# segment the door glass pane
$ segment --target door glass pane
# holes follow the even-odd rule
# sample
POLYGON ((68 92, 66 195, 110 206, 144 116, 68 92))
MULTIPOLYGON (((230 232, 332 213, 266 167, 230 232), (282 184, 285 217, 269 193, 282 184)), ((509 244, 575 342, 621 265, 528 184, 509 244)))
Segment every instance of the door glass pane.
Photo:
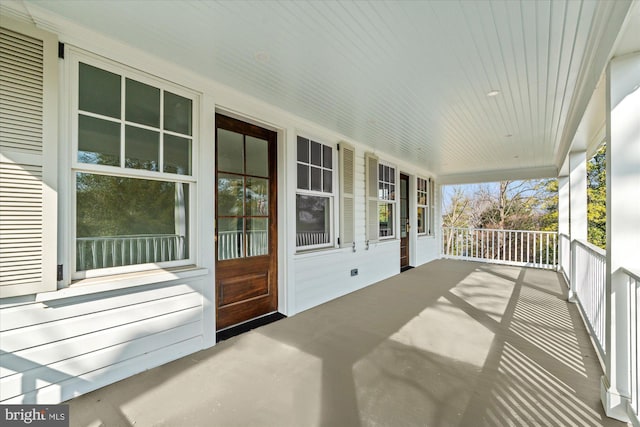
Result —
POLYGON ((255 138, 250 136, 246 136, 245 146, 246 154, 246 174, 259 176, 268 177, 268 143, 266 140, 255 138))
POLYGON ((126 156, 125 166, 129 168, 142 169, 153 171, 159 171, 159 132, 157 132, 131 126, 126 126, 125 133, 125 158, 126 156))
POLYGON ((118 166, 120 166, 120 124, 79 114, 78 121, 78 161, 85 163, 118 166))
POLYGON ((244 245, 243 218, 220 218, 218 221, 218 260, 224 260, 244 257, 244 245))
POLYGON ((244 164, 243 135, 238 133, 222 129, 217 129, 217 139, 218 170, 227 172, 244 173, 244 164))
POLYGON ((400 206, 400 223, 401 237, 403 238, 407 237, 407 233, 406 226, 408 221, 408 217, 407 206, 408 202, 406 199, 401 201, 400 206))
POLYGON ((79 63, 79 109, 85 111, 95 113, 114 118, 121 118, 121 78, 119 75, 93 67, 83 63, 79 63))
POLYGON ((164 91, 164 129, 186 135, 192 135, 192 100, 164 91))
POLYGON ((160 89, 130 79, 126 79, 125 110, 125 116, 127 121, 147 125, 158 128, 160 125, 160 89))
POLYGON ((218 177, 218 216, 243 216, 243 200, 244 196, 243 185, 243 177, 241 176, 220 173, 218 177))
POLYGON ((268 208, 268 196, 269 180, 267 179, 247 177, 247 188, 246 192, 247 216, 268 216, 269 209, 268 208))
POLYGON ((190 139, 164 134, 164 172, 175 173, 181 175, 191 175, 191 151, 192 143, 190 139))
POLYGON ((268 218, 246 218, 247 236, 247 256, 256 256, 268 254, 268 218))

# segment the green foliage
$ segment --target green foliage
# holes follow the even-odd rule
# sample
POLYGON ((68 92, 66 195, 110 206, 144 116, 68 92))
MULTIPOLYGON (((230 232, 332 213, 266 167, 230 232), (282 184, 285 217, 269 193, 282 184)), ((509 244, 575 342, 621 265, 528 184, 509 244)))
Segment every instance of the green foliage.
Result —
POLYGON ((540 206, 543 212, 539 219, 540 229, 542 231, 558 231, 558 179, 549 179, 543 181, 539 184, 544 190, 545 197, 541 201, 540 206))
POLYGON ((83 173, 77 173, 77 237, 114 236, 152 234, 175 234, 175 208, 176 184, 168 182, 83 173))
POLYGON ((606 250, 606 144, 605 143, 587 163, 587 210, 588 232, 587 238, 589 242, 606 250))

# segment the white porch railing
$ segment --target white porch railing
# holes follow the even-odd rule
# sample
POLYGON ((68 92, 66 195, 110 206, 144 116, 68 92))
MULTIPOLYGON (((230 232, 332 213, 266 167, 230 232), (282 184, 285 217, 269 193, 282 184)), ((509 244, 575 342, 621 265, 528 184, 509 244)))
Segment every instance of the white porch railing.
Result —
POLYGON ((241 231, 228 231, 218 232, 218 260, 225 260, 239 258, 246 256, 256 256, 268 254, 268 231, 264 230, 254 230, 245 232, 241 231), (245 249, 244 241, 245 235, 247 241, 245 249))
MULTIPOLYGON (((227 231, 218 233, 218 260, 224 260, 244 257, 245 248, 244 243, 245 235, 247 240, 247 256, 254 256, 263 255, 268 253, 268 233, 265 229, 260 231, 249 231, 245 233, 242 231, 227 231)), ((296 246, 300 247, 305 246, 322 245, 330 242, 329 233, 323 232, 298 232, 296 235, 296 246)))
POLYGON ((84 271, 93 269, 177 260, 185 258, 185 236, 166 234, 156 235, 137 235, 90 237, 76 238, 76 244, 78 271, 84 271))
POLYGON ((330 243, 329 234, 325 232, 296 232, 296 247, 318 245, 330 243))
POLYGON ((487 262, 555 269, 557 264, 557 232, 512 230, 443 227, 442 255, 446 258, 463 259, 487 262))
POLYGON ((564 276, 566 283, 570 283, 571 275, 571 246, 570 237, 565 234, 558 234, 558 241, 559 255, 558 264, 559 270, 564 276))
POLYGON ((629 350, 631 378, 630 379, 630 409, 636 417, 636 421, 640 416, 640 315, 640 308, 639 304, 640 298, 640 273, 635 273, 625 269, 621 269, 620 273, 625 275, 626 280, 628 284, 628 310, 629 316, 628 320, 630 325, 629 336, 629 350))
POLYGON ((590 331, 601 360, 605 360, 606 318, 606 302, 605 298, 606 282, 606 251, 599 248, 585 241, 573 240, 571 244, 572 263, 571 268, 571 285, 587 327, 590 331))

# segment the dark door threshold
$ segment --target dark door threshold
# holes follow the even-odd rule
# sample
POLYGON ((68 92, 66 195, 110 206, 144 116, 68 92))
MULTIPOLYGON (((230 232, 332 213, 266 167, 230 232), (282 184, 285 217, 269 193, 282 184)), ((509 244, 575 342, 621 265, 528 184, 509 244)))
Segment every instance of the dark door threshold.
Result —
POLYGON ((405 267, 401 267, 401 273, 414 268, 413 266, 403 266, 405 267))
POLYGON ((281 319, 286 318, 286 316, 278 312, 267 315, 221 330, 216 333, 216 342, 220 342, 251 330, 274 322, 281 319))

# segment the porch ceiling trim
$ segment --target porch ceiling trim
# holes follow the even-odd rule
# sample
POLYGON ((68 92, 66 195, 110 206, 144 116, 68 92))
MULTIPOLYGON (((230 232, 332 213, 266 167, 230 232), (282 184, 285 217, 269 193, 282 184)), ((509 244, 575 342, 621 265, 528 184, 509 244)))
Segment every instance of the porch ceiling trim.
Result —
POLYGON ((541 179, 548 178, 554 178, 558 176, 558 169, 554 166, 549 167, 520 169, 514 169, 490 171, 486 171, 464 174, 443 175, 439 177, 439 184, 446 185, 453 185, 500 181, 507 180, 541 179))

